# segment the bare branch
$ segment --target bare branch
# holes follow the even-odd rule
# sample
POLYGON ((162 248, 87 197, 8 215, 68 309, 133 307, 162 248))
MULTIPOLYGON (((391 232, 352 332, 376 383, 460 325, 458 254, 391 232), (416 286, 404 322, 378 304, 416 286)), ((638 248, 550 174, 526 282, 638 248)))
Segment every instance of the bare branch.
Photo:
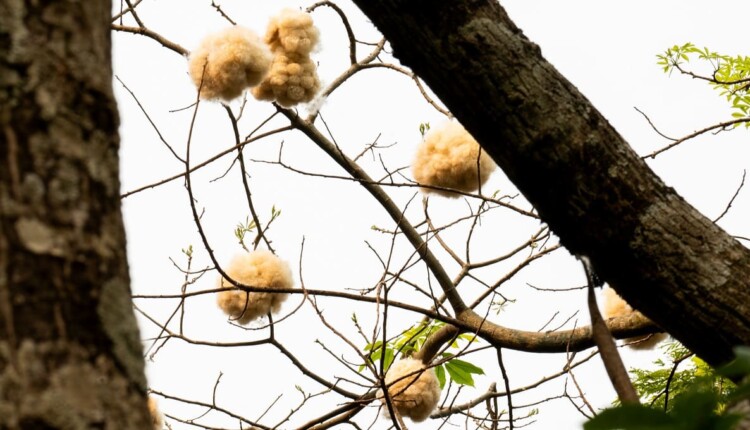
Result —
POLYGON ((170 41, 159 34, 145 27, 134 27, 112 24, 112 30, 140 35, 153 39, 165 47, 181 55, 185 56, 189 55, 189 51, 180 45, 170 41))

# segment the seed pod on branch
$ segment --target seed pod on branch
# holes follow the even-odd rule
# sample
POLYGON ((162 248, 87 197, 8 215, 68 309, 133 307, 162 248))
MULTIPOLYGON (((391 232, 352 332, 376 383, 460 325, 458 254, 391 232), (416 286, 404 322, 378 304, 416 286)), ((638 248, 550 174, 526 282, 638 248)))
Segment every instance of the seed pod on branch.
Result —
MULTIPOLYGON (((401 416, 408 417, 417 422, 423 421, 428 418, 437 405, 441 392, 440 385, 433 368, 428 368, 419 360, 412 358, 404 358, 392 365, 385 376, 385 382, 388 386, 388 391, 393 406, 401 416)), ((378 397, 385 403, 384 393, 379 390, 378 397)))
POLYGON ((222 99, 228 101, 237 97, 247 88, 259 84, 267 73, 272 61, 272 56, 257 34, 250 30, 239 26, 235 26, 206 37, 198 48, 191 53, 189 60, 189 73, 196 87, 200 89, 201 98, 208 99, 222 99))
MULTIPOLYGON (((292 273, 288 264, 267 250, 258 250, 236 256, 226 269, 226 273, 232 280, 247 286, 262 288, 289 289, 293 287, 292 273)), ((227 289, 218 293, 217 304, 232 320, 236 320, 240 324, 246 324, 271 312, 278 312, 289 294, 284 293, 268 292, 249 292, 235 289, 233 284, 221 276, 219 280, 219 287, 227 289)))
MULTIPOLYGON (((480 147, 476 140, 467 132, 461 124, 455 121, 448 121, 427 132, 423 140, 418 147, 412 166, 413 177, 420 184, 454 189, 467 192, 475 191, 486 182, 496 166, 493 160, 480 147)), ((424 192, 437 194, 448 197, 459 197, 455 192, 427 188, 423 188, 424 192)))

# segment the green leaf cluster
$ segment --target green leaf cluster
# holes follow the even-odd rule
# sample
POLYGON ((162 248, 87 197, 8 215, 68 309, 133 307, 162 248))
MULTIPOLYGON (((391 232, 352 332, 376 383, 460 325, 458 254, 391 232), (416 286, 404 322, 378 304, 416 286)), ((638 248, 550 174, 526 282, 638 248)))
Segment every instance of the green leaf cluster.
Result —
POLYGON ((584 425, 584 430, 724 430, 731 430, 741 417, 737 415, 720 415, 715 412, 715 400, 711 393, 696 391, 690 393, 686 393, 676 399, 675 408, 669 413, 642 405, 625 405, 603 411, 584 425))
POLYGON ((430 123, 428 122, 424 123, 420 123, 419 128, 420 133, 423 138, 430 129, 430 123))
MULTIPOLYGON (((249 252, 249 250, 245 243, 245 235, 256 230, 257 226, 254 220, 247 216, 244 222, 239 222, 236 226, 234 230, 234 235, 238 240, 240 245, 244 250, 249 252)), ((273 221, 281 215, 281 210, 276 208, 274 204, 271 209, 271 213, 270 218, 266 227, 266 230, 273 221)))
MULTIPOLYGON (((730 430, 742 419, 742 415, 727 412, 727 406, 741 400, 750 398, 750 382, 747 377, 750 373, 750 347, 737 347, 735 351, 736 359, 725 367, 714 370, 699 360, 694 360, 693 378, 685 380, 682 388, 672 392, 674 399, 666 409, 643 405, 620 405, 603 411, 584 425, 584 430, 730 430), (738 380, 746 379, 739 387, 732 384, 727 378, 738 380), (717 389, 717 381, 721 381, 721 388, 717 389)), ((671 352, 686 352, 685 348, 680 346, 671 352)))
POLYGON ((446 372, 452 381, 457 384, 474 387, 473 374, 483 375, 484 373, 483 369, 469 362, 456 358, 452 358, 454 355, 447 353, 443 353, 442 358, 449 360, 435 367, 436 375, 440 384, 441 389, 445 386, 446 380, 446 372))
MULTIPOLYGON (((365 355, 370 362, 377 367, 380 361, 384 360, 383 366, 386 371, 392 363, 396 355, 410 356, 421 349, 428 337, 446 324, 437 320, 432 322, 414 325, 393 339, 384 344, 379 340, 364 347, 365 355)), ((473 374, 484 374, 483 369, 469 362, 457 358, 445 351, 441 356, 445 361, 439 365, 435 366, 435 372, 442 389, 446 382, 446 374, 455 384, 474 386, 473 374)), ((452 349, 460 348, 459 341, 473 342, 477 339, 471 334, 465 333, 460 335, 448 346, 452 349)), ((364 364, 359 367, 360 372, 364 370, 364 364)))
POLYGON ((677 341, 673 341, 665 344, 663 348, 665 357, 655 360, 656 369, 630 369, 634 387, 644 403, 654 408, 669 411, 674 404, 667 402, 666 390, 669 381, 669 398, 673 399, 677 396, 688 391, 697 384, 702 384, 709 388, 717 394, 721 408, 725 405, 730 392, 735 388, 735 384, 715 371, 712 367, 699 358, 694 356, 691 352, 677 341), (675 362, 679 364, 675 368, 675 362))
MULTIPOLYGON (((675 45, 667 50, 662 54, 657 55, 657 63, 667 74, 676 70, 694 77, 701 77, 686 70, 682 67, 693 60, 709 64, 713 71, 712 76, 703 78, 714 88, 719 91, 721 96, 725 97, 733 109, 732 117, 739 119, 744 118, 750 118, 750 60, 750 56, 744 56, 740 55, 734 56, 725 55, 712 51, 707 48, 699 48, 691 43, 686 43, 682 45, 675 45)), ((745 128, 750 127, 750 123, 745 122, 745 128)), ((735 127, 741 124, 736 122, 735 127)))

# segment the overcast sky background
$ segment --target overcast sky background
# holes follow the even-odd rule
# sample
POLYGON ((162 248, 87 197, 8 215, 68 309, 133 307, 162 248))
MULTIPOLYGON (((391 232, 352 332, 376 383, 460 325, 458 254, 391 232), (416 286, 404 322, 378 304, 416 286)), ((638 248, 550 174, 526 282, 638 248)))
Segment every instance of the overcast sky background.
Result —
MULTIPOLYGON (((750 2, 723 1, 720 8, 705 1, 570 1, 510 0, 501 2, 517 25, 542 49, 543 55, 583 92, 641 155, 667 144, 633 107, 643 110, 661 131, 675 138, 731 118, 727 103, 704 83, 676 75, 667 77, 656 64, 656 55, 672 45, 689 42, 731 55, 749 53, 745 32, 750 2)), ((390 238, 369 229, 373 225, 391 229, 392 224, 370 196, 355 183, 297 175, 274 165, 250 162, 252 195, 261 218, 267 221, 272 205, 283 211, 268 232, 279 255, 288 261, 298 277, 301 245, 304 236, 303 268, 305 287, 335 290, 373 286, 382 269, 366 241, 379 253, 387 254, 390 238)), ((288 360, 272 348, 215 348, 170 340, 147 366, 150 384, 156 390, 209 403, 219 371, 224 375, 217 391, 218 404, 254 420, 280 393, 283 397, 262 422, 269 425, 284 416, 299 399, 295 384, 312 393, 322 388, 299 373, 288 360)), ((322 104, 322 113, 337 142, 348 155, 356 155, 377 137, 380 144, 397 144, 381 154, 391 168, 407 166, 420 138, 419 123, 442 121, 442 115, 425 103, 410 80, 388 71, 364 71, 349 81, 322 104)), ((185 264, 180 250, 192 244, 196 251, 193 270, 210 266, 193 222, 182 180, 126 198, 123 203, 134 294, 178 294, 184 277, 169 260, 185 264)), ((136 95, 168 142, 183 156, 192 110, 172 111, 192 104, 196 91, 187 74, 186 60, 146 37, 114 33, 114 72, 136 95)), ((731 199, 750 160, 747 131, 741 130, 696 138, 648 162, 660 176, 705 215, 714 219, 731 199)), ((583 307, 584 292, 567 294, 531 292, 526 283, 546 288, 570 288, 584 282, 579 265, 563 250, 542 259, 503 286, 503 293, 518 300, 492 320, 518 329, 537 330, 559 309, 559 322, 583 307)), ((193 181, 206 232, 220 263, 241 251, 231 231, 248 213, 237 166, 220 179, 232 162, 231 154, 194 174, 193 181)), ((125 192, 181 172, 183 167, 162 144, 129 93, 115 81, 122 121, 122 188, 125 192)), ((137 9, 146 26, 190 50, 206 35, 229 25, 205 0, 144 0, 137 9)), ((322 375, 346 375, 346 371, 314 342, 316 338, 351 360, 356 356, 339 340, 322 330, 317 318, 307 304, 276 330, 281 342, 322 375)), ((275 160, 283 139, 285 162, 307 171, 340 175, 342 171, 298 132, 254 142, 245 152, 248 159, 275 160)), ((266 330, 247 331, 230 325, 210 295, 188 300, 185 328, 189 337, 206 341, 234 341, 264 338, 266 330)), ((539 224, 498 209, 484 219, 473 251, 478 259, 501 254, 529 238, 539 224)), ((331 9, 321 8, 312 16, 321 32, 321 48, 314 54, 324 86, 347 67, 347 41, 341 23, 331 9)), ((193 136, 192 160, 202 161, 234 144, 224 109, 218 103, 204 103, 200 108, 193 136)), ((223 1, 217 3, 237 22, 263 35, 268 20, 285 6, 305 8, 312 3, 295 1, 223 1)), ((562 367, 564 356, 506 353, 512 387, 522 386, 562 367)), ((578 428, 582 418, 565 399, 539 405, 541 411, 532 429, 578 428)), ((592 361, 575 375, 596 408, 606 406, 615 398, 598 361, 592 361)), ((372 308, 339 300, 321 300, 327 319, 351 332, 351 312, 371 324, 372 308)), ((732 234, 749 237, 750 192, 743 190, 720 225, 732 234)), ((467 214, 467 205, 463 201, 431 198, 431 213, 439 223, 467 214)), ((269 104, 249 100, 240 125, 243 137, 275 111, 269 104)), ((466 396, 482 393, 491 382, 502 382, 492 356, 469 355, 488 372, 466 396)), ((379 37, 354 6, 342 1, 359 39, 374 42, 379 37)), ((137 300, 137 305, 163 322, 176 307, 175 301, 137 300)), ((294 427, 336 405, 330 400, 312 404, 284 428, 294 427)), ((418 320, 418 316, 394 311, 388 329, 393 335, 418 320)), ((161 399, 163 411, 183 417, 196 416, 200 411, 161 399)), ((498 170, 484 190, 500 189, 501 194, 516 194, 512 186, 498 170)), ((644 365, 654 359, 654 353, 625 353, 626 366, 644 365)), ((217 278, 213 270, 187 288, 191 290, 214 288, 217 278)), ((414 195, 414 189, 388 189, 402 206, 414 195)), ((467 228, 459 227, 446 233, 447 240, 461 244, 467 228)), ((421 204, 418 196, 407 212, 413 221, 421 220, 421 204)), ((140 316, 144 339, 155 336, 159 330, 140 316)), ((211 425, 238 429, 236 422, 211 415, 211 425)), ((408 245, 401 243, 393 258, 402 263, 410 256, 408 245)), ((549 396, 560 395, 563 380, 540 389, 549 396)), ((380 161, 364 158, 363 165, 377 174, 380 161)), ((281 315, 292 311, 301 298, 290 297, 281 315)), ((517 405, 545 397, 536 392, 534 397, 518 396, 517 405)), ((505 266, 484 273, 490 280, 500 276, 505 266)), ((402 298, 424 305, 424 300, 404 291, 402 298)), ((411 278, 424 283, 424 269, 416 268, 411 278)), ((285 125, 281 118, 274 118, 263 130, 285 125)), ((585 311, 575 320, 578 325, 588 324, 585 311)), ((445 259, 450 275, 458 268, 445 259)), ((389 421, 379 420, 375 427, 385 428, 389 421)), ((436 428, 431 422, 413 428, 436 428)), ((171 423, 177 429, 194 427, 171 423)), ((360 57, 368 50, 360 45, 360 57)))

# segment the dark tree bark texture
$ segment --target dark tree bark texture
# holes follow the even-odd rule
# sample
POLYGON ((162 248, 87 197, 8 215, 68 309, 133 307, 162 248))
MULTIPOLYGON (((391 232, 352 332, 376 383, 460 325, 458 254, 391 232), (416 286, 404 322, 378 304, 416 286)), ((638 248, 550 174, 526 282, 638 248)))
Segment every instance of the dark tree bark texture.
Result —
POLYGON ((354 0, 391 43, 395 56, 419 75, 475 137, 521 191, 574 255, 588 255, 599 275, 612 285, 626 300, 711 364, 719 364, 733 358, 732 346, 750 343, 750 251, 685 202, 659 179, 583 95, 542 57, 539 47, 528 40, 495 0, 354 0))
POLYGON ((152 427, 146 408, 142 350, 130 300, 124 231, 120 212, 118 168, 118 118, 112 91, 109 18, 110 1, 0 0, 0 429, 146 429, 152 427))

